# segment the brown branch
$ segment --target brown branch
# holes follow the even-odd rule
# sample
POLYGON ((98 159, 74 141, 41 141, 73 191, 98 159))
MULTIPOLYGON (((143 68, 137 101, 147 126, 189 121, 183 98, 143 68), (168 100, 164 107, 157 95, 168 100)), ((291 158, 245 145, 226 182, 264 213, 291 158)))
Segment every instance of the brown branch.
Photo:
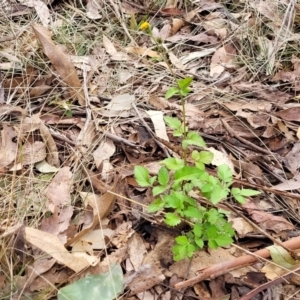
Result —
MULTIPOLYGON (((270 254, 269 250, 265 249, 260 249, 262 250, 257 251, 250 255, 245 255, 232 260, 227 261, 216 264, 201 270, 201 273, 195 277, 185 281, 175 284, 175 288, 178 289, 186 288, 204 280, 215 277, 214 275, 218 273, 218 276, 228 273, 228 272, 254 263, 258 261, 260 257, 263 258, 269 258, 270 254)), ((287 248, 294 250, 300 248, 300 235, 287 241, 282 244, 287 248)))

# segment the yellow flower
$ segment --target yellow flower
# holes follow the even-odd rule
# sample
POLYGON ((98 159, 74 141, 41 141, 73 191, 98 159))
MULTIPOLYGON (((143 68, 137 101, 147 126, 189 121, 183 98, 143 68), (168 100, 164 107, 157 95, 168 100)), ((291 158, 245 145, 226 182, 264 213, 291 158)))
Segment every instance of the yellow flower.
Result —
POLYGON ((140 25, 140 29, 144 31, 150 28, 150 23, 148 22, 144 22, 140 25))

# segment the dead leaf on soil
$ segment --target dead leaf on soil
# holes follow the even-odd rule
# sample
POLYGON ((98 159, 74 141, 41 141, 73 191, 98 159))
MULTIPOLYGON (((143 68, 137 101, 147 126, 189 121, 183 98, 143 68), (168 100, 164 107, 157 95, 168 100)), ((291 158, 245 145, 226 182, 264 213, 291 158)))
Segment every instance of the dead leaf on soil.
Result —
MULTIPOLYGON (((82 257, 76 257, 68 252, 61 242, 57 236, 52 234, 35 229, 27 227, 25 229, 25 237, 28 242, 37 247, 54 258, 60 263, 64 264, 75 272, 79 272, 85 268, 91 265, 88 260, 82 257)), ((95 262, 98 260, 95 256, 95 262)))
POLYGON ((160 272, 157 269, 154 265, 146 264, 142 264, 137 271, 132 274, 126 274, 125 279, 126 284, 130 288, 131 294, 132 295, 145 291, 162 282, 165 278, 165 276, 160 272))
POLYGON ((72 174, 69 167, 64 167, 60 169, 60 170, 55 176, 48 187, 45 192, 45 194, 49 201, 48 200, 47 206, 48 210, 54 213, 56 207, 59 208, 65 205, 69 205, 71 204, 71 200, 70 191, 72 182, 71 180, 73 175, 72 174))
POLYGON ((296 142, 291 150, 284 158, 284 163, 287 168, 295 175, 297 172, 300 166, 300 141, 296 142))
POLYGON ((286 230, 292 230, 295 228, 293 224, 289 222, 284 218, 280 216, 275 216, 270 213, 268 213, 261 211, 260 210, 249 198, 247 198, 246 202, 247 203, 242 205, 243 209, 245 209, 248 213, 253 221, 260 226, 265 229, 275 231, 273 232, 279 233, 286 230))
POLYGON ((66 230, 68 229, 73 213, 74 209, 73 206, 67 206, 67 207, 60 209, 62 208, 55 208, 54 212, 51 216, 47 218, 43 218, 41 222, 41 227, 40 229, 45 232, 51 233, 57 236, 62 243, 66 243, 67 239, 67 235, 66 230))
POLYGON ((87 10, 86 13, 87 17, 93 20, 97 20, 102 18, 98 11, 100 10, 101 12, 101 4, 96 0, 89 0, 87 1, 86 10, 87 10))
POLYGON ((47 56, 50 60, 54 67, 61 77, 64 82, 69 86, 69 90, 72 100, 78 99, 80 105, 85 105, 85 100, 84 95, 82 90, 82 86, 77 74, 76 70, 69 56, 64 53, 57 45, 55 45, 51 39, 51 35, 49 31, 44 27, 33 23, 32 27, 34 31, 36 36, 42 44, 43 51, 47 56))
POLYGON ((152 58, 157 58, 162 59, 161 55, 157 52, 147 48, 143 47, 126 47, 125 50, 129 53, 130 53, 142 56, 148 56, 152 58))
MULTIPOLYGON (((296 190, 300 188, 300 174, 296 174, 293 178, 285 181, 279 184, 272 187, 273 189, 282 191, 295 190, 296 190)), ((299 168, 299 161, 297 161, 297 164, 299 168)))
POLYGON ((299 122, 300 120, 300 107, 293 107, 285 110, 279 111, 277 114, 278 116, 287 121, 295 121, 299 122))
POLYGON ((16 136, 16 134, 13 129, 13 128, 4 123, 3 125, 3 129, 1 131, 0 153, 0 169, 6 167, 14 161, 17 155, 18 147, 17 142, 16 144, 13 140, 16 136))
POLYGON ((276 88, 271 86, 265 85, 259 82, 250 83, 248 82, 239 82, 231 85, 233 92, 243 92, 248 93, 248 95, 256 98, 259 99, 265 100, 275 104, 283 104, 292 98, 292 96, 287 93, 280 91, 276 88))
POLYGON ((163 139, 167 141, 169 141, 169 140, 166 129, 165 123, 163 117, 163 112, 161 111, 156 111, 150 110, 145 112, 149 115, 154 126, 155 133, 158 137, 163 139))
POLYGON ((111 156, 115 153, 116 149, 116 147, 113 141, 109 139, 106 139, 101 141, 98 147, 94 150, 93 155, 94 160, 96 164, 97 168, 105 161, 110 159, 111 156))
POLYGON ((123 117, 128 117, 130 114, 130 110, 132 107, 132 103, 134 103, 136 99, 134 95, 127 94, 123 94, 114 97, 107 106, 99 112, 101 115, 109 117, 116 117, 114 116, 123 117))
POLYGON ((46 157, 46 150, 44 142, 36 141, 33 143, 31 143, 27 141, 21 148, 19 151, 18 156, 18 163, 20 163, 23 165, 35 164, 37 162, 44 160, 46 157))
POLYGON ((226 68, 237 68, 237 66, 233 61, 236 55, 236 49, 230 44, 228 44, 218 49, 213 55, 211 59, 210 70, 210 76, 214 78, 215 79, 219 77, 223 72, 226 68))
MULTIPOLYGON (((99 224, 100 220, 107 216, 110 213, 114 206, 116 196, 108 192, 102 195, 84 192, 80 192, 80 195, 82 198, 86 207, 90 206, 93 210, 93 221, 89 224, 82 230, 73 237, 68 240, 65 245, 67 246, 71 245, 80 239, 86 234, 91 231, 99 224)), ((115 179, 114 185, 111 190, 114 192, 116 188, 117 183, 117 179, 115 179)))
POLYGON ((139 234, 135 233, 129 238, 128 243, 128 250, 129 258, 133 266, 135 271, 137 271, 139 269, 143 262, 145 254, 147 253, 147 250, 143 240, 139 234))
POLYGON ((43 26, 47 27, 49 25, 50 21, 50 13, 46 3, 40 0, 19 0, 20 3, 29 7, 33 7, 36 11, 36 12, 40 19, 43 25, 43 26))

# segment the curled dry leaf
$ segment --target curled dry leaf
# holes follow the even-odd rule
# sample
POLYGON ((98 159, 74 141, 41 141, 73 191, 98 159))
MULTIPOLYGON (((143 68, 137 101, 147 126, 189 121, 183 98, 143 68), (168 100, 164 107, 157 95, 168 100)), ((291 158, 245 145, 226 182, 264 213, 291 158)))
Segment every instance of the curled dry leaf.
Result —
POLYGON ((69 85, 69 91, 72 99, 78 100, 80 105, 85 105, 85 100, 83 92, 81 83, 76 72, 76 70, 69 56, 64 53, 59 47, 55 45, 51 39, 51 35, 49 31, 44 27, 33 23, 32 27, 36 36, 42 44, 43 51, 47 56, 50 60, 53 66, 59 74, 64 82, 69 85))

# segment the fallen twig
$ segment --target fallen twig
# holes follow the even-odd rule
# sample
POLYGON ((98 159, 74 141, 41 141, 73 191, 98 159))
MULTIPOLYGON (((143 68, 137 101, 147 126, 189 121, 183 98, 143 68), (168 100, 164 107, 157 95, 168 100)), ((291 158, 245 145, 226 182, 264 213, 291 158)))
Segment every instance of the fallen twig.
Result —
MULTIPOLYGON (((214 278, 218 276, 228 273, 230 271, 252 264, 256 262, 261 258, 267 258, 271 255, 268 249, 262 249, 255 252, 250 255, 245 255, 232 260, 219 263, 206 268, 201 270, 200 269, 201 273, 195 277, 179 283, 175 284, 175 288, 178 289, 186 288, 204 280, 214 278)), ((286 248, 293 250, 300 248, 300 235, 299 237, 293 238, 283 243, 286 248)))

